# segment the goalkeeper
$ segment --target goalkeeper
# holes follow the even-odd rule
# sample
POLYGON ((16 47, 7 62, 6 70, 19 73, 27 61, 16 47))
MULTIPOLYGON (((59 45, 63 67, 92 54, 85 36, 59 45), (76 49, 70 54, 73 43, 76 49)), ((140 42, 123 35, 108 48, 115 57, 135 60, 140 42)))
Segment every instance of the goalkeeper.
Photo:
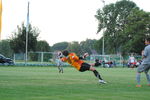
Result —
POLYGON ((102 78, 99 73, 94 67, 87 63, 86 63, 82 60, 80 59, 84 59, 87 55, 88 57, 88 54, 86 52, 83 57, 79 57, 75 55, 77 54, 73 53, 68 53, 70 52, 66 50, 62 52, 62 53, 64 57, 61 58, 62 61, 65 62, 69 63, 71 65, 77 69, 78 71, 83 72, 89 70, 87 71, 92 71, 97 78, 99 79, 99 83, 101 83, 105 84, 106 83, 102 78))

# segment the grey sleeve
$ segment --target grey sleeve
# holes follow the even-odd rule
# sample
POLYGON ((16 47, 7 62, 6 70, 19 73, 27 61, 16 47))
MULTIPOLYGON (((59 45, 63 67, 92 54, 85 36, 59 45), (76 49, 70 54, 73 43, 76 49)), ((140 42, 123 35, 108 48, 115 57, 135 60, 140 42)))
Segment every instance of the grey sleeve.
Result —
POLYGON ((146 57, 147 57, 148 51, 146 47, 144 50, 144 52, 143 56, 146 57))

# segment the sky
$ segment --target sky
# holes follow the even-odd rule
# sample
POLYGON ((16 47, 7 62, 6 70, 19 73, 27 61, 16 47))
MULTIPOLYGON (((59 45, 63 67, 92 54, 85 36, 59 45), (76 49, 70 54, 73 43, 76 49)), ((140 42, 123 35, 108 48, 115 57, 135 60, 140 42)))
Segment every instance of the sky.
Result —
MULTIPOLYGON (((87 39, 99 39, 102 35, 102 33, 96 34, 98 25, 98 22, 94 16, 95 15, 97 10, 102 8, 103 6, 102 0, 7 0, 2 0, 3 6, 2 27, 2 39, 9 39, 13 33, 17 30, 17 25, 22 26, 20 25, 24 22, 26 25, 27 13, 27 5, 28 1, 30 2, 30 15, 29 20, 32 26, 36 27, 40 30, 40 34, 38 38, 38 40, 44 40, 48 42, 51 47, 53 44, 66 41, 67 42, 77 41, 79 42, 84 41, 87 39)), ((150 12, 150 8, 149 3, 150 5, 150 0, 130 0, 136 3, 138 7, 139 7, 145 11, 150 12)), ((105 0, 105 4, 108 5, 106 4, 114 3, 120 0, 105 0)))

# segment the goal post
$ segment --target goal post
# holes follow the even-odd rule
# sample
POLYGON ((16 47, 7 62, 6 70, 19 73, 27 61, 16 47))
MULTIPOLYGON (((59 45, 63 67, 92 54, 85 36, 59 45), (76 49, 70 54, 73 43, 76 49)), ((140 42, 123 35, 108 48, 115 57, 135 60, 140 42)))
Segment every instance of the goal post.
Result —
MULTIPOLYGON (((55 52, 28 52, 28 56, 27 61, 28 65, 29 63, 36 64, 51 64, 49 63, 54 64, 54 60, 55 56, 54 58, 55 52)), ((17 53, 15 54, 14 55, 14 59, 15 63, 25 63, 25 54, 23 53, 17 53)))

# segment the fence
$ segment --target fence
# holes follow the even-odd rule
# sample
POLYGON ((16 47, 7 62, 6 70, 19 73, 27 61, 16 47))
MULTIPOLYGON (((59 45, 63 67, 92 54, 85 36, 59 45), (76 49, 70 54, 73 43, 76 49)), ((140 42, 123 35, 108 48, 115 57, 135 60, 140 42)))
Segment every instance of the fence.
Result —
MULTIPOLYGON (((14 61, 16 65, 37 65, 35 66, 39 65, 42 66, 42 65, 46 66, 44 65, 56 65, 57 53, 58 52, 29 52, 28 55, 27 62, 25 62, 25 54, 21 53, 22 54, 14 54, 14 61)), ((107 62, 112 61, 115 66, 126 66, 124 65, 128 63, 128 60, 129 56, 124 57, 124 58, 120 55, 89 55, 91 56, 87 57, 87 61, 90 63, 94 63, 96 59, 100 59, 98 60, 107 62)), ((140 57, 142 56, 135 56, 135 57, 137 60, 142 58, 140 57)))
POLYGON ((55 57, 56 53, 54 52, 29 52, 27 55, 27 63, 25 60, 25 54, 24 53, 14 54, 14 61, 16 65, 22 65, 20 64, 27 65, 54 65, 55 63, 55 57))
POLYGON ((106 63, 111 61, 112 62, 116 65, 114 66, 122 66, 123 58, 121 55, 92 55, 91 54, 90 59, 93 63, 96 59, 100 59, 98 60, 103 61, 106 63))

